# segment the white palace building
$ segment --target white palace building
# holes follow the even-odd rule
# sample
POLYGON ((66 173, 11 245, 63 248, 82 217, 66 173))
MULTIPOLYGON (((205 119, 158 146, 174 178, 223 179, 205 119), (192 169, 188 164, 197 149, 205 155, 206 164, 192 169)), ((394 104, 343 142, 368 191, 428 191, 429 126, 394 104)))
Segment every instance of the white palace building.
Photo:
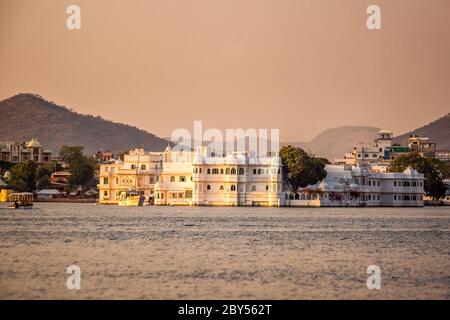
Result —
POLYGON ((208 158, 206 147, 200 147, 195 151, 174 151, 168 146, 164 152, 146 152, 141 149, 132 150, 121 160, 101 165, 99 177, 99 204, 118 204, 120 192, 135 189, 145 196, 148 204, 161 205, 190 205, 233 206, 340 206, 423 206, 423 190, 424 176, 416 171, 409 168, 402 173, 386 173, 386 167, 369 164, 365 166, 341 165, 326 165, 327 176, 323 181, 294 192, 288 189, 283 182, 283 169, 279 156, 265 157, 255 157, 246 152, 233 152, 221 157, 208 158))

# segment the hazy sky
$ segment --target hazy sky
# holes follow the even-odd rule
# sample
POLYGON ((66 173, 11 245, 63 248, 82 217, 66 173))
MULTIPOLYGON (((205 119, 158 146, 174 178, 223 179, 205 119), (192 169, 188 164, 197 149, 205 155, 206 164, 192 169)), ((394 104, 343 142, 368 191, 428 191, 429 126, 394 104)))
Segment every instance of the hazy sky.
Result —
POLYGON ((134 125, 164 137, 169 136, 173 129, 182 127, 190 129, 194 120, 203 120, 206 127, 227 128, 280 128, 282 141, 309 140, 324 129, 344 125, 371 125, 393 130, 399 134, 436 119, 450 111, 450 0, 444 0, 207 0, 121 0, 0 0, 0 100, 21 92, 37 93, 48 99, 79 111, 134 125), (66 27, 66 7, 74 3, 81 7, 82 29, 70 31, 66 27), (370 31, 366 28, 367 8, 371 3, 381 6, 382 30, 370 31))

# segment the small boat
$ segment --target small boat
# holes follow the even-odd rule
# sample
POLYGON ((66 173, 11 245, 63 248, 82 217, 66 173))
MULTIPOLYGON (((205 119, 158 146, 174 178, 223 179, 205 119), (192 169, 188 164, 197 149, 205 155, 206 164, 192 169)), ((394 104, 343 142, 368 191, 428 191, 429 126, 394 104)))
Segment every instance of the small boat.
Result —
POLYGON ((142 194, 135 190, 127 190, 129 191, 124 191, 120 193, 119 198, 119 206, 143 206, 145 198, 142 194))
POLYGON ((24 192, 22 193, 13 193, 9 195, 9 208, 12 209, 32 209, 33 207, 33 194, 31 193, 24 192))

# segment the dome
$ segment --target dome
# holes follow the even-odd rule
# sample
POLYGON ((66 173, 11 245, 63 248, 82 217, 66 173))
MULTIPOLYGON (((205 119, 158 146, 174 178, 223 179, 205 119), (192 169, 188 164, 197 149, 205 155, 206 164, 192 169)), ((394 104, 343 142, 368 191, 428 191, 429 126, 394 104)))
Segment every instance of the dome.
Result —
POLYGON ((42 146, 36 138, 34 138, 26 144, 27 148, 41 148, 42 146))
POLYGON ((357 184, 353 183, 351 184, 350 185, 350 189, 353 190, 359 190, 360 186, 357 184))

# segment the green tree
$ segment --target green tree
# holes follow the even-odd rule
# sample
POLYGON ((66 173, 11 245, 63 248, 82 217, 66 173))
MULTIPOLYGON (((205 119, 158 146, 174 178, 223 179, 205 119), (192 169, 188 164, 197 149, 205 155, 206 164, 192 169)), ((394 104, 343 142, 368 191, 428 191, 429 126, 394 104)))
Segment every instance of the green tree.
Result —
POLYGON ((424 182, 424 189, 427 195, 437 200, 445 196, 446 187, 443 181, 443 172, 445 169, 445 164, 441 161, 435 158, 429 158, 423 157, 415 151, 407 155, 396 158, 390 164, 388 168, 388 172, 403 172, 407 167, 411 167, 419 172, 424 174, 425 181, 424 182))
POLYGON ((289 145, 281 148, 280 155, 284 167, 286 180, 295 191, 300 187, 305 187, 308 185, 314 184, 324 179, 327 173, 325 169, 325 160, 321 158, 317 158, 306 153, 303 149, 289 145))
POLYGON ((15 165, 11 169, 11 174, 8 180, 8 184, 16 190, 20 192, 31 192, 35 190, 36 186, 36 164, 32 161, 25 161, 27 162, 15 165))
POLYGON ((71 146, 63 145, 60 150, 59 153, 60 158, 65 162, 70 164, 73 161, 75 161, 83 157, 84 157, 84 155, 83 151, 84 147, 82 146, 71 146))
POLYGON ((53 168, 53 164, 47 164, 42 167, 37 169, 36 174, 36 188, 39 189, 49 188, 51 185, 50 181, 51 175, 54 171, 53 168))
POLYGON ((69 166, 69 171, 71 175, 68 183, 72 186, 83 186, 90 185, 94 178, 95 160, 84 155, 83 151, 84 147, 80 146, 69 146, 63 145, 59 153, 59 154, 63 161, 67 162, 69 166))

